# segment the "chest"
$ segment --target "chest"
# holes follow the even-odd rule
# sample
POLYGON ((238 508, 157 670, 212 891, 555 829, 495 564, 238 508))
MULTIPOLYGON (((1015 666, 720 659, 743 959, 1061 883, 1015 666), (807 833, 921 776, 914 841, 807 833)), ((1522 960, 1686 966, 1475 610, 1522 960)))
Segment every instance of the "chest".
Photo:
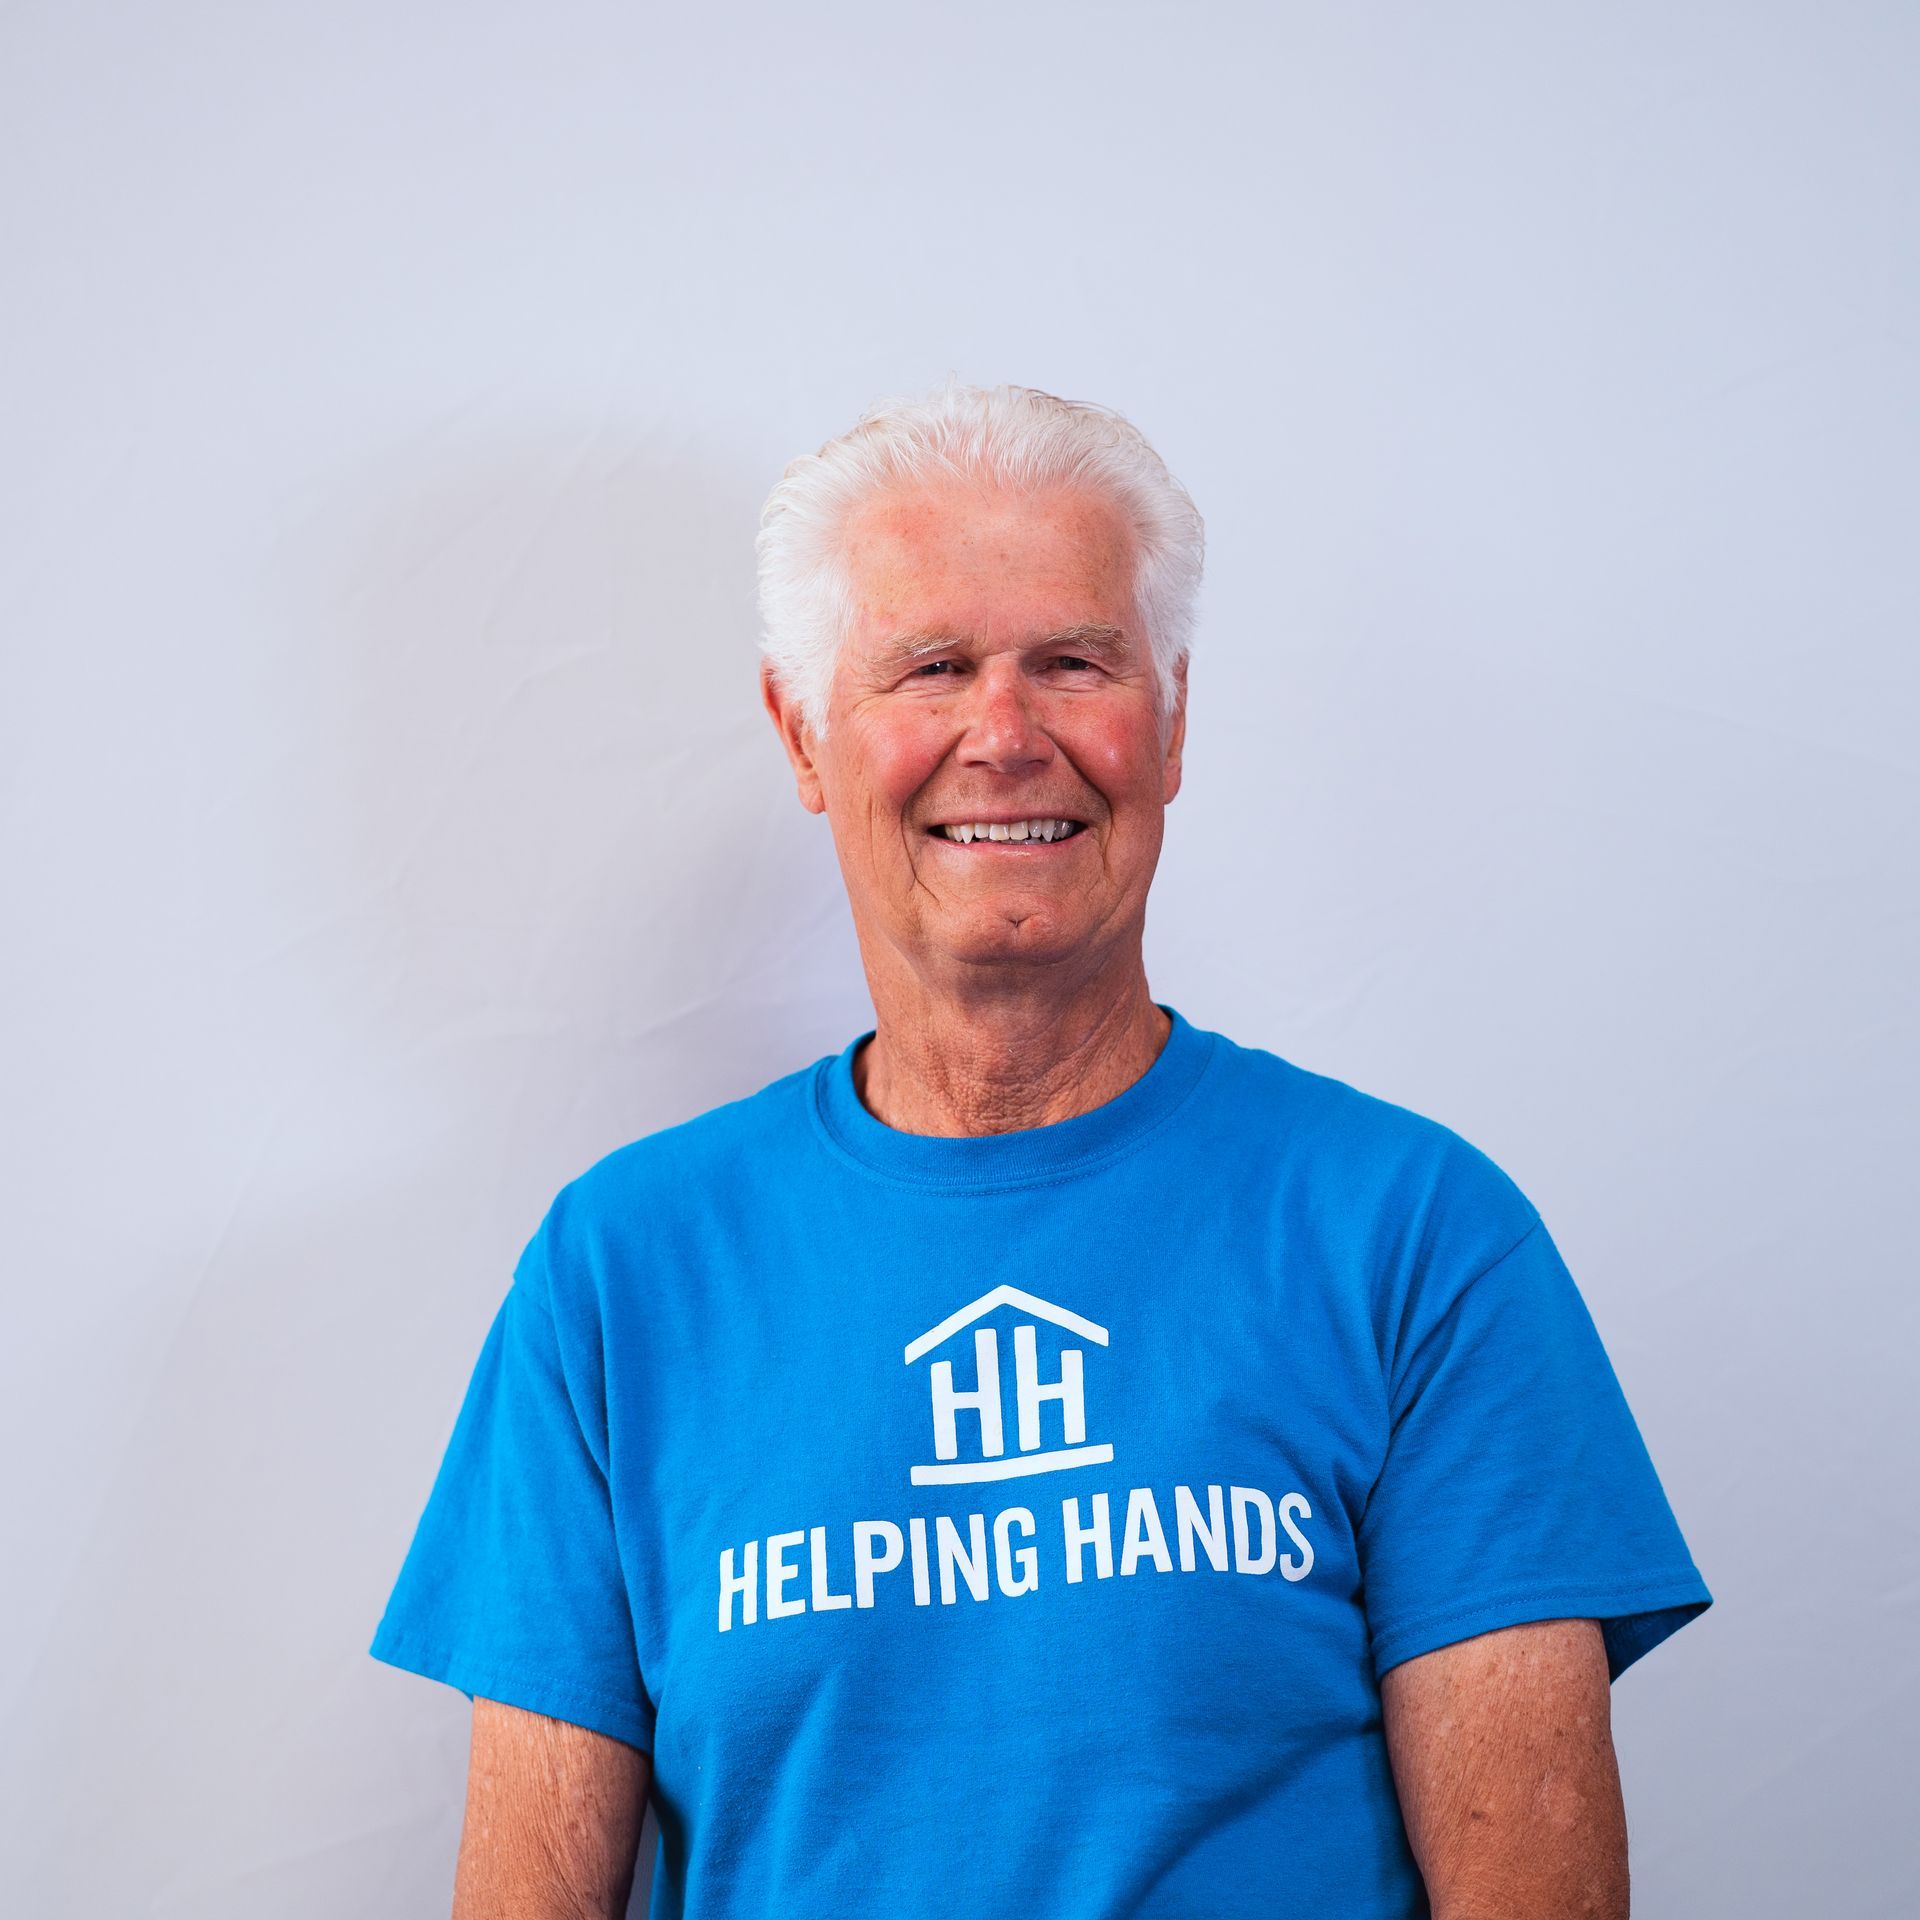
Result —
POLYGON ((878 1209, 865 1221, 786 1220, 705 1249, 697 1270, 661 1276, 642 1380, 618 1382, 611 1476, 644 1666, 670 1740, 677 1715, 778 1744, 850 1703, 904 1703, 984 1742, 1052 1723, 1034 1710, 1071 1677, 1077 1703, 1058 1737, 1079 1743, 1207 1716, 1311 1715, 1323 1673, 1346 1700, 1365 1654, 1354 1534, 1384 1443, 1382 1396, 1357 1281, 1261 1216, 1171 1195, 1152 1234, 1031 1202, 951 1218, 878 1209))

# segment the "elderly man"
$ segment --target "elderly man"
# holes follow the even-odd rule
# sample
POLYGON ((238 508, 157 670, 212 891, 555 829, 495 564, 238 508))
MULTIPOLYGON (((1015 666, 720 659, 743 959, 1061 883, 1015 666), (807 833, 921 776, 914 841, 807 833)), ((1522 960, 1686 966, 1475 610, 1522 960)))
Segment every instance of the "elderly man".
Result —
POLYGON ((869 1032, 753 1094, 619 1148, 562 1188, 518 1262, 371 1652, 473 1698, 472 1760, 454 1911, 468 1918, 623 1913, 648 1790, 661 1826, 651 1913, 711 1920, 958 1916, 1037 1920, 1310 1914, 1330 1920, 1542 1920, 1627 1914, 1627 1845, 1608 1716, 1611 1679, 1710 1603, 1590 1319, 1538 1212, 1495 1163, 1440 1123, 1197 1025, 1148 992, 1141 933, 1167 806, 1178 792, 1202 526, 1187 495, 1124 419, 1025 388, 950 388, 880 409, 785 475, 762 522, 763 692, 807 809, 828 815, 876 1015, 869 1032))

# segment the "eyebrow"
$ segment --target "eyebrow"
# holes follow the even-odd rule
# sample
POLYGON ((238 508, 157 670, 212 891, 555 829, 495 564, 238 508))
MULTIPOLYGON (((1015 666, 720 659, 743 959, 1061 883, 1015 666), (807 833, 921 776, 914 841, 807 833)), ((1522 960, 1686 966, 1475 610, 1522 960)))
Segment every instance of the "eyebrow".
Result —
MULTIPOLYGON (((1128 638, 1123 630, 1098 623, 1085 623, 1039 636, 1028 643, 1029 647, 1098 653, 1117 658, 1125 654, 1128 638)), ((966 643, 968 636, 956 631, 926 630, 911 632, 892 639, 880 650, 879 664, 886 668, 903 667, 925 656, 936 654, 966 643)))

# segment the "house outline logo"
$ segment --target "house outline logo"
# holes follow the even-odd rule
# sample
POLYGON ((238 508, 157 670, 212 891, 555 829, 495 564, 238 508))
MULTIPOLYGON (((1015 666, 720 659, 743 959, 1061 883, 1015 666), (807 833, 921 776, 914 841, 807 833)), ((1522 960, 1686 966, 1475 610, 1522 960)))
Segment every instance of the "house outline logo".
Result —
POLYGON ((910 1366, 998 1307, 1011 1305, 1034 1317, 1014 1325, 1015 1427, 1019 1450, 1007 1453, 997 1327, 974 1329, 975 1385, 971 1392, 955 1389, 951 1360, 936 1360, 928 1373, 936 1460, 910 1467, 911 1485, 937 1485, 992 1481, 1111 1462, 1112 1444, 1085 1444, 1083 1348, 1061 1348, 1059 1379, 1045 1383, 1038 1378, 1036 1321, 1043 1319, 1102 1347, 1109 1345, 1108 1329, 1011 1284, 1001 1284, 948 1316, 905 1346, 904 1361, 910 1366), (1042 1408, 1047 1402, 1059 1402, 1063 1446, 1041 1447, 1042 1408), (957 1415, 963 1411, 973 1414, 981 1458, 960 1459, 957 1415))

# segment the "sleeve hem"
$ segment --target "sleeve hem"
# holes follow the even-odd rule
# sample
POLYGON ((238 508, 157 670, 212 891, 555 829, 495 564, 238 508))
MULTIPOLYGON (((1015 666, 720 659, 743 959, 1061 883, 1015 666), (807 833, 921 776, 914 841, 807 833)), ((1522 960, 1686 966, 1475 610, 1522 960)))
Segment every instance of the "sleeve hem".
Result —
POLYGON ((1509 1589, 1461 1606, 1426 1613, 1374 1632, 1372 1646, 1376 1679, 1407 1659, 1503 1627, 1556 1618, 1593 1618, 1601 1621, 1607 1645, 1610 1680, 1711 1605, 1713 1599, 1697 1570, 1686 1566, 1657 1579, 1626 1584, 1572 1583, 1509 1589))
POLYGON ((478 1696, 579 1725, 607 1735, 650 1755, 654 1746, 654 1712, 603 1688, 513 1665, 502 1665, 485 1655, 433 1645, 381 1625, 368 1648, 372 1657, 402 1670, 448 1684, 471 1699, 478 1696))

